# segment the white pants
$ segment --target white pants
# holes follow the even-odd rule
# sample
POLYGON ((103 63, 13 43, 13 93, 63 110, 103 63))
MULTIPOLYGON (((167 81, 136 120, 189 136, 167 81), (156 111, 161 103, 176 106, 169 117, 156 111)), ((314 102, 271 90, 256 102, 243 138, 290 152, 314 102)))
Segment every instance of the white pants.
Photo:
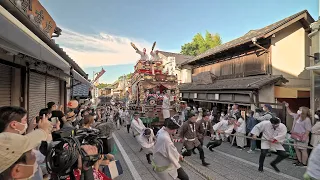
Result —
MULTIPOLYGON (((242 147, 242 148, 245 147, 246 143, 247 145, 246 138, 244 137, 240 137, 236 136, 236 142, 237 146, 242 147)), ((246 134, 242 133, 237 132, 236 135, 237 135, 246 136, 244 135, 246 134)))

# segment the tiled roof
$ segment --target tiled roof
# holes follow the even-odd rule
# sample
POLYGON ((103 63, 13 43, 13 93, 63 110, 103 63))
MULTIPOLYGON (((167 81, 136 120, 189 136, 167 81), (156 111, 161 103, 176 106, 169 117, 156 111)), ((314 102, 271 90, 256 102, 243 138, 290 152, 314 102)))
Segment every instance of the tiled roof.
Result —
POLYGON ((214 48, 210 49, 203 53, 184 63, 182 64, 185 64, 193 62, 206 57, 229 49, 246 43, 250 42, 254 37, 258 39, 273 31, 289 22, 299 16, 304 14, 305 13, 310 16, 307 10, 305 10, 298 13, 288 17, 284 19, 272 24, 260 29, 252 30, 249 31, 249 32, 242 36, 238 38, 218 46, 214 48))
POLYGON ((179 65, 180 65, 185 62, 193 59, 195 57, 191 56, 185 55, 178 53, 167 52, 163 51, 159 51, 159 53, 160 53, 167 57, 175 57, 176 64, 179 65))
POLYGON ((254 76, 241 78, 227 79, 223 79, 214 81, 214 83, 208 84, 187 83, 186 83, 179 85, 179 87, 180 91, 197 90, 250 90, 259 89, 264 86, 266 85, 273 84, 280 82, 285 83, 289 81, 282 76, 278 75, 270 76, 272 75, 261 75, 259 76, 254 76))

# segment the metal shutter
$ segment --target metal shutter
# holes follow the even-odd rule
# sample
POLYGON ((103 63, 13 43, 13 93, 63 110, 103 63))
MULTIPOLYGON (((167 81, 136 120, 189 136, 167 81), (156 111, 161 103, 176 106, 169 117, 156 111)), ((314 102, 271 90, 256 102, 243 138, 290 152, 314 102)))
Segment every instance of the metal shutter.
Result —
POLYGON ((30 72, 29 81, 29 104, 28 108, 29 114, 29 120, 38 115, 40 110, 44 108, 46 108, 46 79, 45 75, 42 75, 34 72, 30 72))
POLYGON ((59 79, 58 79, 51 77, 47 76, 46 83, 46 103, 51 102, 55 102, 57 104, 61 104, 60 101, 60 83, 59 79))
POLYGON ((0 64, 0 107, 3 106, 10 106, 11 104, 11 91, 12 73, 12 68, 9 66, 5 66, 7 65, 0 64))

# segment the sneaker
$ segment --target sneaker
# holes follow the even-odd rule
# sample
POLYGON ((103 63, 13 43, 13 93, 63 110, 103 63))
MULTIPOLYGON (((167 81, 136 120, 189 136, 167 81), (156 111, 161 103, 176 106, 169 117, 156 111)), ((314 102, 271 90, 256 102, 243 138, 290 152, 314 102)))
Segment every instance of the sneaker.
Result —
POLYGON ((207 166, 211 164, 209 163, 208 163, 203 160, 202 163, 203 166, 207 166))
POLYGON ((256 152, 250 149, 251 150, 247 151, 247 153, 252 154, 254 154, 256 152))
POLYGON ((263 170, 264 172, 263 167, 259 167, 258 170, 259 172, 263 172, 263 170))
POLYGON ((296 165, 300 163, 299 161, 295 161, 294 163, 293 161, 293 165, 296 165))
POLYGON ((294 165, 298 167, 304 166, 301 162, 299 162, 294 165))

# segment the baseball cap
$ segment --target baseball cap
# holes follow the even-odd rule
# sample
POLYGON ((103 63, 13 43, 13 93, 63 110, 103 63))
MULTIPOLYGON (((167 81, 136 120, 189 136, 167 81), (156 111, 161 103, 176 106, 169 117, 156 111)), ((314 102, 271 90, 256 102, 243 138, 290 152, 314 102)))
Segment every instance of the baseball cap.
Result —
POLYGON ((24 153, 29 151, 41 144, 41 141, 45 141, 47 139, 47 135, 46 132, 40 129, 31 132, 26 135, 22 135, 13 133, 6 132, 0 133, 0 145, 1 143, 0 150, 0 173, 1 173, 7 169, 17 161, 24 153))

